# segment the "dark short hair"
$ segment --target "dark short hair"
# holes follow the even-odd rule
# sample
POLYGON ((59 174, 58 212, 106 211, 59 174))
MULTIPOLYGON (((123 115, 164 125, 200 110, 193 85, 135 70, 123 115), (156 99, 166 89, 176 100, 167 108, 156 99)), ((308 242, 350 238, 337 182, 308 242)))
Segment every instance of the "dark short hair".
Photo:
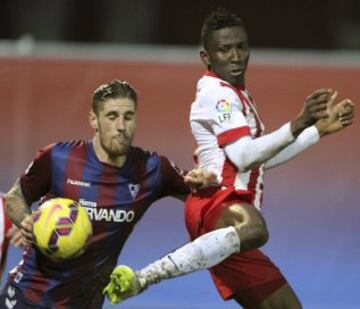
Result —
POLYGON ((211 12, 206 18, 203 23, 201 33, 201 43, 205 50, 207 50, 209 46, 209 39, 211 34, 215 31, 226 28, 235 27, 244 27, 244 25, 240 17, 239 17, 231 11, 225 8, 218 8, 211 12))
POLYGON ((92 103, 92 109, 95 114, 98 114, 100 102, 101 103, 108 100, 119 98, 127 98, 132 100, 135 104, 135 109, 137 105, 137 92, 133 86, 127 81, 114 80, 109 83, 101 85, 93 92, 92 103))

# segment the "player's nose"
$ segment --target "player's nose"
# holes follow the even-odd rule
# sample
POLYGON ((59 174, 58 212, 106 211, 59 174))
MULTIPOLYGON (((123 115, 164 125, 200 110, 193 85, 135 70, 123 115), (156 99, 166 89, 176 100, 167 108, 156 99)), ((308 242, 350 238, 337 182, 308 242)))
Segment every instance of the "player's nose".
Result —
POLYGON ((240 50, 236 48, 234 48, 231 50, 230 59, 233 62, 239 62, 241 59, 242 58, 240 50))
POLYGON ((125 122, 123 118, 121 117, 119 117, 116 123, 116 127, 117 131, 121 131, 125 130, 125 122))

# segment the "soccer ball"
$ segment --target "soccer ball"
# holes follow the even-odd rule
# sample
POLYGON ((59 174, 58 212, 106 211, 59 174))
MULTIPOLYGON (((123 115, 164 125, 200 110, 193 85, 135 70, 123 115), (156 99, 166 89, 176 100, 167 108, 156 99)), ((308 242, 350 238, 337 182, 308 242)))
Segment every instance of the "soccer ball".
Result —
POLYGON ((83 253, 92 234, 92 225, 89 217, 85 209, 81 207, 78 203, 70 199, 62 198, 55 198, 47 201, 41 205, 39 213, 34 216, 33 232, 35 245, 45 255, 55 260, 62 260, 76 257, 83 253))

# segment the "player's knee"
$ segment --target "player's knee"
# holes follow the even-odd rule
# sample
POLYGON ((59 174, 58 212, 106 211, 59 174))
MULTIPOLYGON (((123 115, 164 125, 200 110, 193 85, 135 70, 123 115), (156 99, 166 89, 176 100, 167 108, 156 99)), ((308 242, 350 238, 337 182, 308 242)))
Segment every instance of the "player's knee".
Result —
POLYGON ((259 248, 265 244, 269 240, 269 235, 268 230, 265 223, 258 220, 251 220, 251 219, 246 222, 240 223, 235 226, 239 236, 241 244, 241 251, 246 251, 255 249, 259 248))
POLYGON ((241 251, 245 251, 249 250, 256 249, 264 245, 269 239, 269 235, 266 223, 261 214, 254 206, 246 204, 241 203, 234 203, 223 212, 219 221, 218 222, 218 227, 230 226, 234 226, 238 234, 240 240, 241 246, 241 251))
POLYGON ((268 228, 267 230, 266 224, 262 224, 249 222, 247 228, 247 233, 243 233, 245 234, 241 240, 242 244, 241 247, 242 251, 256 249, 262 246, 268 241, 269 237, 268 228))

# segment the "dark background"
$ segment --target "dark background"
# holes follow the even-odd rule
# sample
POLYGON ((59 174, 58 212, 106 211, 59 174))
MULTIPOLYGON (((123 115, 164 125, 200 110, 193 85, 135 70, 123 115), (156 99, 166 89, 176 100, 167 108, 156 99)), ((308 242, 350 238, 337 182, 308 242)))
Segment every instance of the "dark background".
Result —
POLYGON ((29 35, 36 40, 80 42, 101 42, 194 45, 199 44, 199 34, 202 21, 213 8, 224 6, 232 9, 241 16, 247 28, 252 46, 256 47, 324 49, 360 49, 360 0, 320 0, 316 1, 306 0, 280 0, 272 1, 268 0, 236 1, 186 0, 182 1, 162 0, 134 0, 130 1, 112 0, 97 1, 93 0, 0 0, 0 39, 18 39, 25 35, 29 35))

